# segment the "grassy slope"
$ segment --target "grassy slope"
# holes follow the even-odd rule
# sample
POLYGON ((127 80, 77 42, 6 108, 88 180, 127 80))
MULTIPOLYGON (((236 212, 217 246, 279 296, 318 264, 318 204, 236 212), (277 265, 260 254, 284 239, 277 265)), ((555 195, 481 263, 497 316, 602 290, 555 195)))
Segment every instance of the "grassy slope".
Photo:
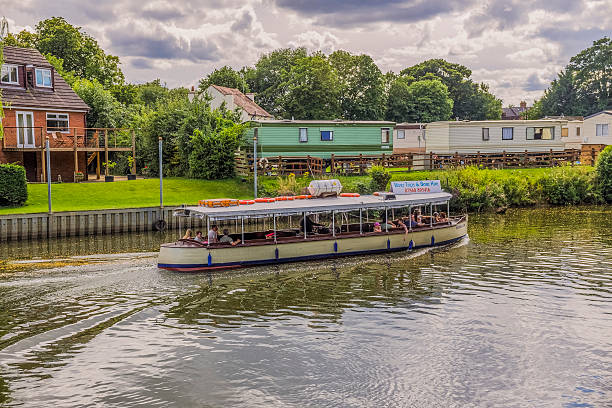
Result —
MULTIPOLYGON (((159 179, 154 179, 129 181, 119 181, 111 183, 69 183, 52 185, 53 212, 64 211, 120 208, 146 207, 159 205, 159 179)), ((252 198, 252 189, 249 183, 243 183, 239 179, 219 180, 212 181, 188 179, 170 178, 164 180, 164 205, 196 204, 199 199, 226 197, 241 198, 252 198)), ((17 208, 0 208, 0 214, 27 213, 46 212, 48 207, 47 200, 47 184, 28 184, 29 197, 26 206, 17 208)))

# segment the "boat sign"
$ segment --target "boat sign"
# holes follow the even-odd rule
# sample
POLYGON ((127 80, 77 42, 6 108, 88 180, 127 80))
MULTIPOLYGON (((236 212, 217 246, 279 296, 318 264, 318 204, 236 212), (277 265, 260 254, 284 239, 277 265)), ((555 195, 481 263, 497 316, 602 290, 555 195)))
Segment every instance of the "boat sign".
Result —
POLYGON ((430 193, 438 193, 442 192, 441 187, 440 180, 421 180, 419 181, 397 181, 391 182, 392 192, 396 194, 407 194, 430 193))

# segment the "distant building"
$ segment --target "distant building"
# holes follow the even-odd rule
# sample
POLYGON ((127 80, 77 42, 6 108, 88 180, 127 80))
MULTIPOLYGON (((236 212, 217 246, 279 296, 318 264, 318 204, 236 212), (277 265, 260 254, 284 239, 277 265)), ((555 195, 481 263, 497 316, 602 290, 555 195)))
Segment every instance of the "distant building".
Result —
POLYGON ((425 142, 424 138, 425 134, 425 124, 419 123, 398 123, 395 127, 393 134, 393 153, 419 153, 425 151, 425 142))
POLYGON ((206 93, 212 98, 211 103, 211 107, 214 109, 219 108, 224 102, 227 110, 234 110, 238 107, 241 111, 241 118, 242 122, 245 122, 253 120, 269 120, 274 119, 272 115, 258 105, 254 100, 254 93, 249 93, 245 94, 237 89, 215 85, 212 85, 207 88, 206 93))
POLYGON ((463 153, 487 153, 502 152, 547 151, 551 149, 557 151, 565 149, 565 141, 562 135, 562 128, 567 126, 567 120, 542 119, 544 120, 501 120, 479 121, 447 121, 435 122, 427 124, 425 137, 426 143, 426 153, 430 152, 442 154, 463 153))
POLYGON ((584 137, 583 144, 612 145, 612 110, 605 110, 584 118, 584 137))
POLYGON ((332 154, 339 155, 377 155, 393 153, 393 134, 394 122, 378 121, 313 120, 256 120, 252 122, 253 127, 248 130, 247 140, 252 141, 256 128, 258 133, 258 157, 283 156, 311 156, 326 159, 330 158, 332 154))
POLYGON ((521 101, 519 107, 512 107, 502 108, 502 113, 501 120, 520 120, 523 113, 530 109, 527 105, 525 101, 521 101))

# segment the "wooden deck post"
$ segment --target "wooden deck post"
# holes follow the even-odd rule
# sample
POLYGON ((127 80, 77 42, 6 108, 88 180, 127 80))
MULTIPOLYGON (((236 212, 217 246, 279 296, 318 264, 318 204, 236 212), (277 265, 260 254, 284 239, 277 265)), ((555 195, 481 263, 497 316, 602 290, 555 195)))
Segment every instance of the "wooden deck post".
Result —
POLYGON ((359 173, 360 175, 363 174, 363 160, 362 153, 360 153, 359 158, 359 173))
POLYGON ((132 128, 132 153, 133 163, 131 171, 133 175, 136 175, 136 162, 135 147, 136 139, 135 132, 132 128))
POLYGON ((96 179, 99 180, 100 178, 101 172, 100 165, 101 167, 100 158, 100 152, 98 151, 96 151, 96 179))
POLYGON ((433 168, 433 154, 430 150, 429 155, 429 169, 432 170, 433 168))
POLYGON ((77 145, 78 141, 77 134, 77 128, 73 128, 74 135, 73 138, 74 147, 73 145, 74 155, 74 170, 73 181, 76 182, 77 180, 76 174, 79 170, 78 163, 78 158, 77 145))
POLYGON ((550 161, 550 167, 553 167, 554 166, 553 157, 553 150, 551 147, 550 152, 550 157, 549 155, 550 159, 549 159, 550 161))
MULTIPOLYGON (((42 134, 41 136, 41 157, 42 167, 41 182, 46 182, 46 163, 45 144, 43 140, 42 142, 42 134)), ((4 139, 3 137, 3 141, 4 143, 4 139)))
POLYGON ((330 171, 333 175, 335 172, 335 155, 333 152, 331 155, 331 164, 330 171))
POLYGON ((104 129, 105 147, 104 145, 105 153, 105 164, 106 162, 105 169, 105 176, 108 176, 108 162, 109 158, 108 147, 108 133, 107 129, 104 129))

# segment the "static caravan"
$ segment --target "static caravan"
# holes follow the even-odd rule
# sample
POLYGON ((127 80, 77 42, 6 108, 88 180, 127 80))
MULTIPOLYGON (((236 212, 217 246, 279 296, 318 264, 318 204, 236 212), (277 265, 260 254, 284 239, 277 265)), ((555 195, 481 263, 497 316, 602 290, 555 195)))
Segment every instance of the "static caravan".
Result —
POLYGON ((581 145, 584 143, 583 124, 583 119, 574 119, 570 120, 568 119, 566 125, 562 127, 561 132, 561 137, 565 144, 565 149, 581 149, 581 145))
POLYGON ((605 110, 592 115, 585 117, 583 126, 584 130, 584 135, 583 144, 598 145, 612 145, 612 110, 605 110))
POLYGON ((425 124, 417 123, 400 123, 395 126, 393 134, 393 153, 423 153, 425 150, 425 124))
POLYGON ((531 152, 552 150, 561 151, 565 149, 565 143, 561 136, 561 128, 567 125, 567 120, 502 120, 480 121, 446 121, 429 123, 426 127, 425 137, 427 153, 451 154, 456 152, 465 154, 471 153, 520 152, 527 150, 531 152))
POLYGON ((380 155, 393 153, 393 134, 394 122, 378 121, 306 120, 257 120, 251 122, 252 126, 247 133, 247 139, 251 144, 256 129, 258 138, 258 157, 287 156, 311 156, 326 159, 330 159, 332 154, 339 155, 380 155))

